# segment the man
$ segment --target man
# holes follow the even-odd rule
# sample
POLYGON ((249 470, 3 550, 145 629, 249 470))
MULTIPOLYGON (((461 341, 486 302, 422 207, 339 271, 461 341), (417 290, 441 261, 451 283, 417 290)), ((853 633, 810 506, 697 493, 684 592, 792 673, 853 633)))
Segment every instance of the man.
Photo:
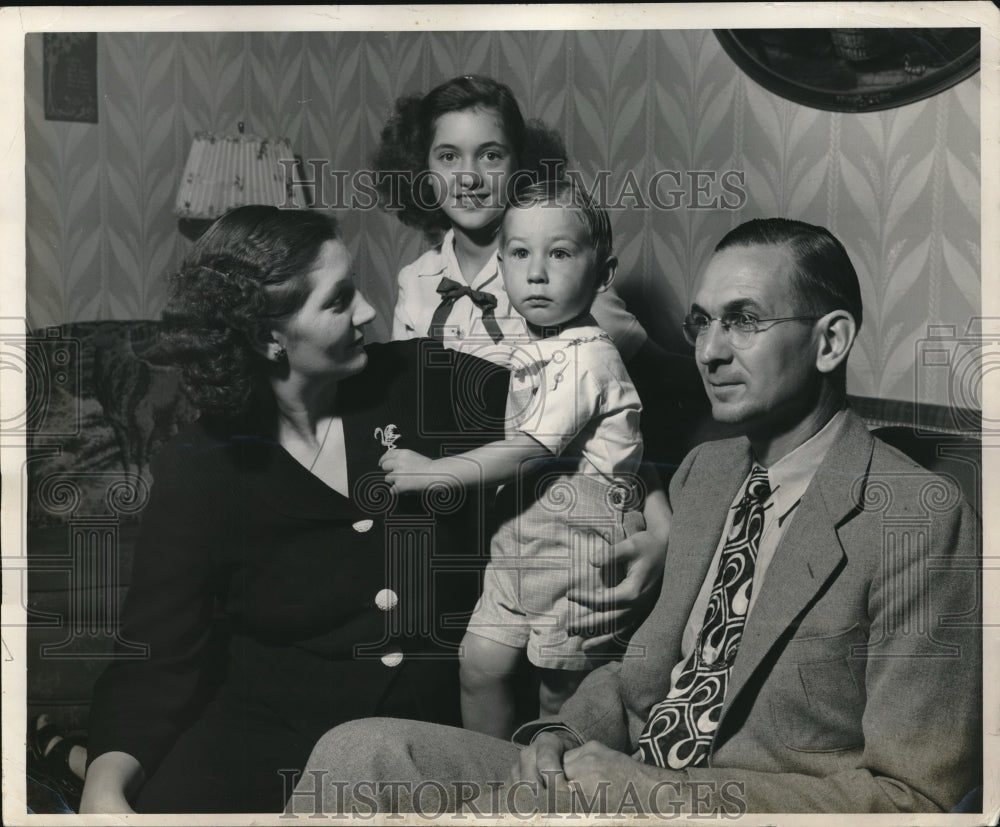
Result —
POLYGON ((670 483, 672 519, 661 597, 621 660, 593 672, 555 717, 523 726, 514 738, 523 748, 468 732, 383 720, 355 722, 327 733, 318 745, 288 807, 300 812, 405 809, 434 814, 449 808, 628 813, 734 815, 743 812, 920 812, 948 810, 981 782, 981 643, 976 585, 978 526, 974 513, 952 486, 870 436, 862 421, 846 408, 846 362, 863 316, 857 275, 840 242, 822 228, 782 219, 749 221, 722 239, 697 285, 686 327, 716 420, 736 426, 746 437, 702 444, 687 457, 670 483))

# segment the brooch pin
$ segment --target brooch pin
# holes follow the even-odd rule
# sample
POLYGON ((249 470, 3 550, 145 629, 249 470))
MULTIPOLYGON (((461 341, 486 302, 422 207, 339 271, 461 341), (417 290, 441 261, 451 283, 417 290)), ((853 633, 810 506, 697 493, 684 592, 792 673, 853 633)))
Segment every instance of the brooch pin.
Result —
POLYGON ((388 424, 384 429, 380 427, 376 428, 374 432, 374 437, 379 440, 386 449, 391 450, 395 448, 395 442, 400 438, 401 434, 397 432, 395 424, 388 424))

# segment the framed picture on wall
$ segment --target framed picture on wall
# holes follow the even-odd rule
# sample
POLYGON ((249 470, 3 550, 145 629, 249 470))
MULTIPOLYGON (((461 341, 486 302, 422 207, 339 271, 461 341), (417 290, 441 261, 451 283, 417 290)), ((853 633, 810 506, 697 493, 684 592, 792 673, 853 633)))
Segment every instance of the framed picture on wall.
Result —
POLYGON ((97 33, 45 33, 44 38, 44 84, 45 118, 51 120, 98 123, 97 97, 97 33))
POLYGON ((800 104, 824 110, 851 112, 874 111, 912 103, 947 89, 979 69, 980 33, 979 28, 954 28, 942 29, 842 28, 838 29, 781 29, 717 30, 715 34, 725 51, 744 72, 767 90, 800 104))

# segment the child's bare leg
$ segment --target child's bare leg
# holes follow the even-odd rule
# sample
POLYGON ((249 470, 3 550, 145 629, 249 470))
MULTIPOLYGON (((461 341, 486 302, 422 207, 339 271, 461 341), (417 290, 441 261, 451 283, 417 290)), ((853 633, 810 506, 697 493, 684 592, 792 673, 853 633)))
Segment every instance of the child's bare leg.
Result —
POLYGON ((521 649, 490 640, 468 631, 463 638, 460 665, 461 693, 461 708, 464 727, 507 740, 513 734, 515 718, 515 698, 513 679, 522 655, 521 649))
POLYGON ((554 715, 558 713, 564 703, 575 691, 584 678, 590 672, 586 670, 580 671, 543 668, 539 668, 540 679, 539 696, 541 715, 554 715))

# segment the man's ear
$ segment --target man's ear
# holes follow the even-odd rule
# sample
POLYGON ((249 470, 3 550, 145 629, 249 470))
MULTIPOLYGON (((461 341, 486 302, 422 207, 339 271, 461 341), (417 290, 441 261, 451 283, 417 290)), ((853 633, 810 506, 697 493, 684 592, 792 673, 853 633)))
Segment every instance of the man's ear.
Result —
POLYGON ((816 359, 817 369, 823 373, 830 373, 846 361, 857 335, 857 325, 852 314, 845 310, 834 310, 819 319, 816 328, 819 332, 820 336, 816 359))
POLYGON ((596 292, 603 292, 607 290, 613 282, 617 272, 618 260, 614 255, 609 255, 600 268, 596 292))

